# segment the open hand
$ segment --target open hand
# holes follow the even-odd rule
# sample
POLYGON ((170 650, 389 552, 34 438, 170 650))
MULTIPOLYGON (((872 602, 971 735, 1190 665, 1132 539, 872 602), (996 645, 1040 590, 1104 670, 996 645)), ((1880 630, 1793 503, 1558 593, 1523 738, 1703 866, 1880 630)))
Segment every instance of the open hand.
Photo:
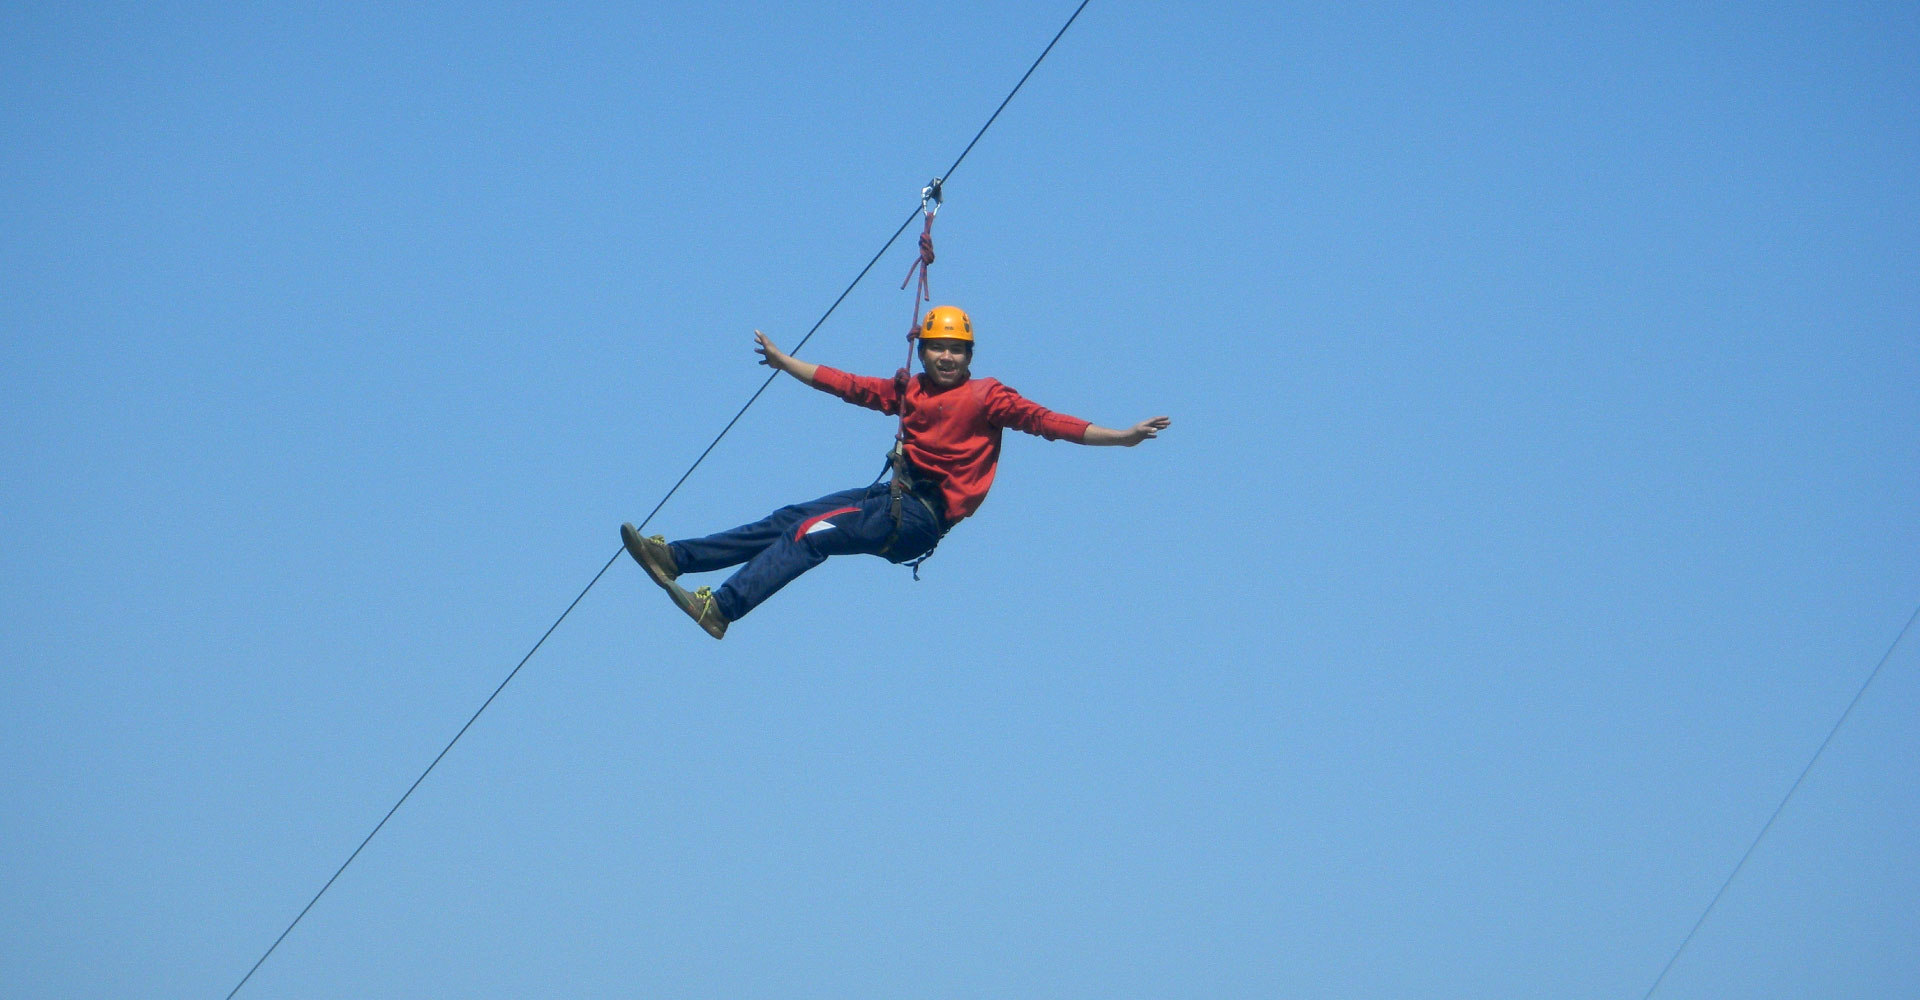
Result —
POLYGON ((788 369, 791 357, 782 351, 765 335, 760 331, 756 329, 754 335, 756 343, 755 352, 761 356, 759 363, 783 371, 788 369))
POLYGON ((1158 432, 1169 427, 1171 422, 1169 416, 1158 416, 1141 422, 1128 429, 1125 433, 1127 439, 1122 443, 1130 447, 1144 440, 1156 437, 1158 432))
POLYGON ((1147 439, 1156 437, 1158 432, 1170 426, 1170 418, 1166 416, 1157 416, 1125 429, 1115 429, 1094 425, 1088 427, 1081 440, 1083 444, 1101 446, 1120 446, 1131 447, 1147 439))

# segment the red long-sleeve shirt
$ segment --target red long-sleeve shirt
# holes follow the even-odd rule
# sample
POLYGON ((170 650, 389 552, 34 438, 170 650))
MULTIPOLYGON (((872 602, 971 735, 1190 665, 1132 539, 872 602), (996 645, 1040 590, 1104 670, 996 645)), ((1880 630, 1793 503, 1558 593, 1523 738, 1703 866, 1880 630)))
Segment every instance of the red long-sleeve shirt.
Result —
MULTIPOLYGON (((949 390, 931 391, 923 373, 908 379, 904 431, 906 456, 914 465, 939 478, 948 520, 953 523, 976 512, 992 484, 1001 446, 1002 429, 1008 427, 1051 440, 1081 441, 1091 422, 1043 408, 993 378, 974 378, 949 390)), ((898 391, 894 379, 854 375, 822 365, 814 375, 813 386, 855 404, 893 415, 900 412, 898 391)))

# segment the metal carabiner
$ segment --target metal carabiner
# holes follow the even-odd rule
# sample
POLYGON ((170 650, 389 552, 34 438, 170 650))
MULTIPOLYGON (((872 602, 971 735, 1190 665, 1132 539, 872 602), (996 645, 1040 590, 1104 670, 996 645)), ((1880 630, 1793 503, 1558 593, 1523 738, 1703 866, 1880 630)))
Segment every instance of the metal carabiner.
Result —
POLYGON ((936 177, 931 180, 928 186, 922 189, 921 210, 931 215, 937 215, 942 202, 942 178, 936 177))

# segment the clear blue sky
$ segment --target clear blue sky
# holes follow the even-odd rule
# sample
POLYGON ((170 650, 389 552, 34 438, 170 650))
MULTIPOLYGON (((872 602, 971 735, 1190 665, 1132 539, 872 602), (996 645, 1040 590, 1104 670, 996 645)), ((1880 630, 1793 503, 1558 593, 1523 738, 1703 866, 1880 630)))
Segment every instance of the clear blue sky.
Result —
MULTIPOLYGON (((872 558, 829 562, 713 642, 675 613, 624 556, 242 993, 247 997, 1640 997, 1920 600, 1920 18, 1914 4, 1173 4, 1096 0, 953 179, 936 231, 935 298, 969 308, 981 332, 976 368, 1053 407, 1112 426, 1167 412, 1173 429, 1134 451, 1009 439, 993 497, 945 542, 919 581, 872 558)), ((957 154, 1073 7, 1071 3, 843 5, 9 4, 0 14, 0 524, 0 993, 19 998, 222 997, 600 566, 759 383, 752 328, 792 346, 957 154)), ((1903 644, 1658 994, 1672 998, 1916 996, 1920 980, 1920 635, 1903 644)), ((783 380, 760 401, 648 530, 698 534, 873 477, 891 430, 885 419, 783 380)), ((911 309, 903 242, 800 353, 854 371, 891 372, 911 309)))

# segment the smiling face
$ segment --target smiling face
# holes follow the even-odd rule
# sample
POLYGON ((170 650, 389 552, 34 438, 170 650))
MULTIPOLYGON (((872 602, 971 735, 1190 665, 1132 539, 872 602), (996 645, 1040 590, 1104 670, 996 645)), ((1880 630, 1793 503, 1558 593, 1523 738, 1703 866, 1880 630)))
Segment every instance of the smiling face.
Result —
POLYGON ((972 344, 967 341, 946 338, 920 339, 919 354, 925 373, 937 389, 949 389, 964 383, 970 376, 969 368, 972 352, 972 344))

